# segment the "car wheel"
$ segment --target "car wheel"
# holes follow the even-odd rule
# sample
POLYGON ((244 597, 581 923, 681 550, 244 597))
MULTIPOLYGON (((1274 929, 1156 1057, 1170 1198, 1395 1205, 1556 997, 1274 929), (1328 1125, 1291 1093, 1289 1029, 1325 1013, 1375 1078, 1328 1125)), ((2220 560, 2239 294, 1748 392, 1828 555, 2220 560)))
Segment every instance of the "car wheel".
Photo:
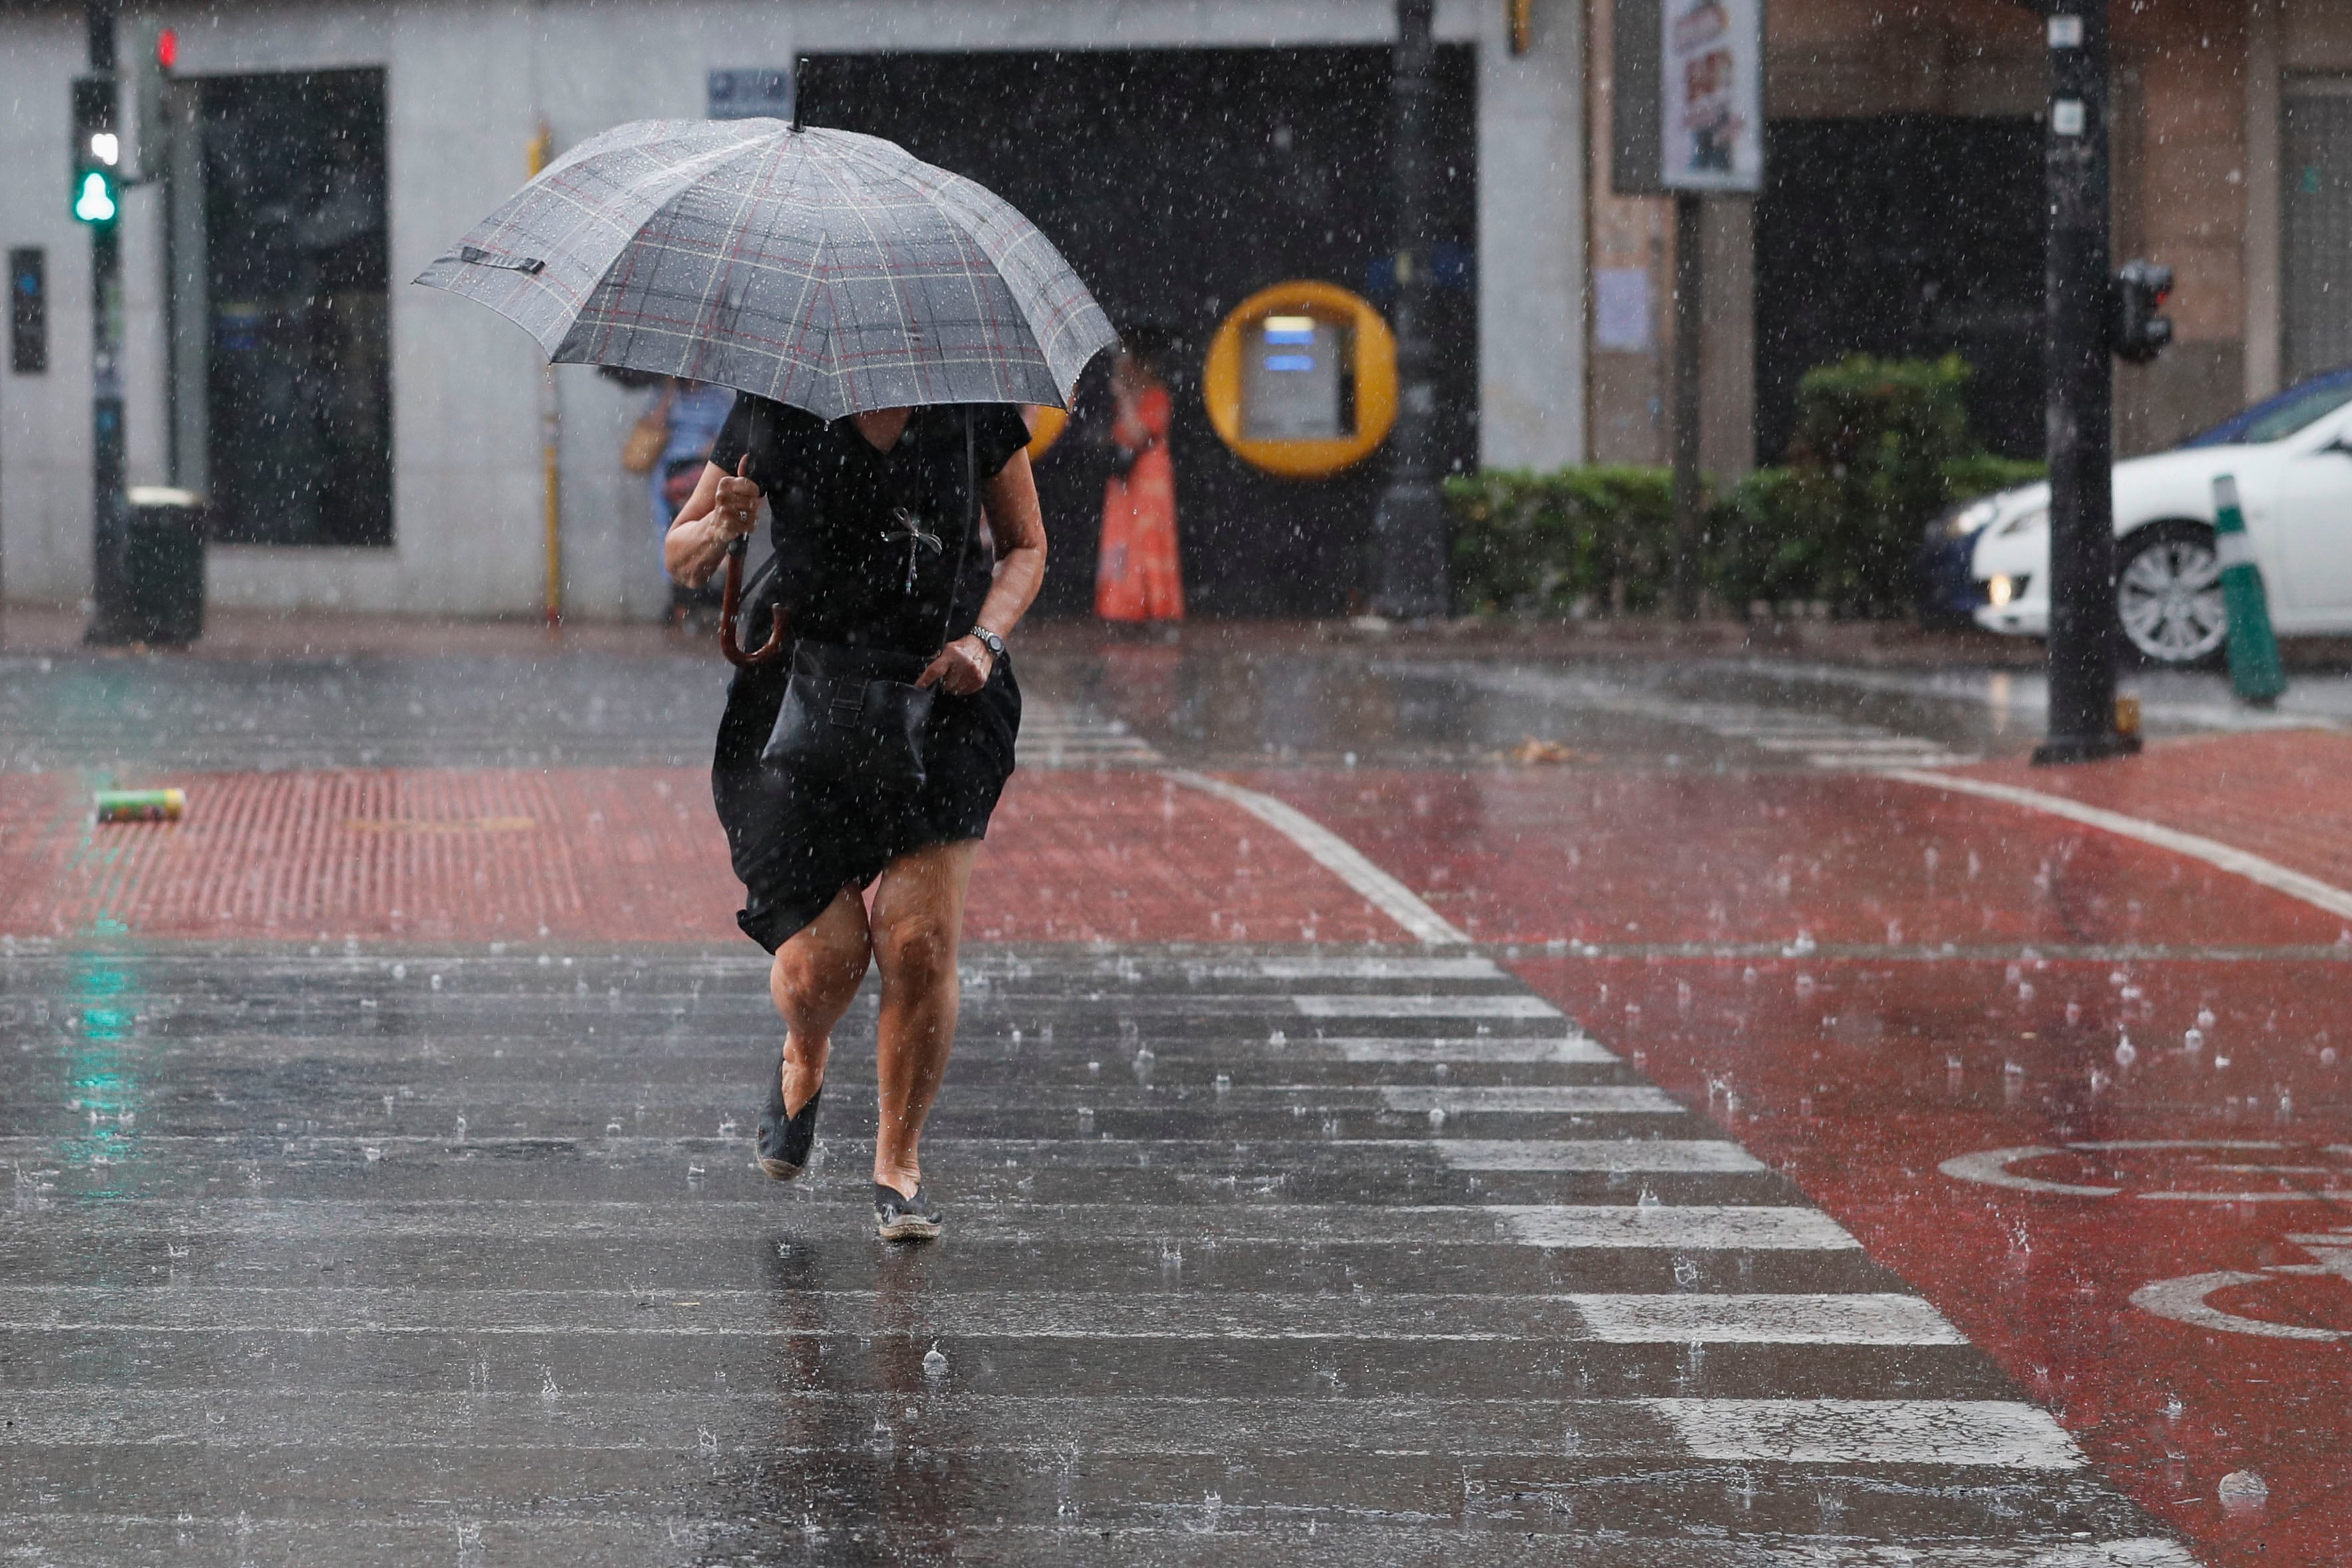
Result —
POLYGON ((2220 658, 2228 633, 2220 565, 2211 531, 2195 523, 2163 523, 2140 530, 2124 541, 2116 592, 2118 620, 2126 642, 2142 661, 2158 667, 2181 668, 2208 664, 2220 658))

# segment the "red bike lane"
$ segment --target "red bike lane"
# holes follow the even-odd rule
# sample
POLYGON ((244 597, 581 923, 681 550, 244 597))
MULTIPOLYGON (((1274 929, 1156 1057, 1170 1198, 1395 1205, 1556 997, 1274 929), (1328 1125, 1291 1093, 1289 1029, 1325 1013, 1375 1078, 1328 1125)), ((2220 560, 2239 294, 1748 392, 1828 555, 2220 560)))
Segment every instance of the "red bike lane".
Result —
MULTIPOLYGON (((2128 1492, 2221 1563, 2352 1562, 2352 1406, 2339 1392, 2352 1361, 2352 1101, 2346 1086, 2352 946, 2324 911, 2171 851, 2012 806, 1866 775, 1708 775, 1520 770, 1474 774, 1276 774, 1252 781, 1331 826, 1481 941, 1498 942, 1522 976, 1801 1186, 2051 1407, 2128 1492)), ((2195 800, 2195 789, 2135 784, 2145 800, 2195 800)))

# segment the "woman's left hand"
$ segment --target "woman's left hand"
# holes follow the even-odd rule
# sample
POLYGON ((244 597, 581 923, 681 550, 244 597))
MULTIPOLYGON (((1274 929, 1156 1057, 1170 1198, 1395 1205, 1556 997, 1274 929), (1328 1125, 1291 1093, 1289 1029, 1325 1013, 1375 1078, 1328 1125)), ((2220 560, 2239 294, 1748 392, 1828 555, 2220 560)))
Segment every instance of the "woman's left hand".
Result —
POLYGON ((964 696, 979 691, 987 682, 993 669, 993 654, 975 637, 967 636, 947 645, 925 669, 915 684, 924 688, 937 683, 950 695, 964 696))

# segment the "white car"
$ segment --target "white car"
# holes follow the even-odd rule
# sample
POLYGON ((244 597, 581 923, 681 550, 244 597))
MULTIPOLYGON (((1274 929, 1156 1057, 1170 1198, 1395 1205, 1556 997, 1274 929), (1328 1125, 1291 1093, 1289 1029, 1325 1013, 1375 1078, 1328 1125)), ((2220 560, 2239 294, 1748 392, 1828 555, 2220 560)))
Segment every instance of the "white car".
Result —
MULTIPOLYGON (((2282 634, 2352 633, 2352 368, 2308 380, 2168 451, 2118 463, 2113 470, 2118 618, 2129 646, 2149 663, 2178 668, 2211 659, 2225 642, 2226 622, 2214 541, 2214 479, 2226 474, 2236 478, 2252 552, 2264 581, 2273 625, 2282 634)), ((1942 520, 1948 538, 1974 537, 1969 573, 1979 591, 1975 621, 1994 632, 2046 636, 2049 618, 2049 487, 2043 482, 1990 496, 1942 520)))

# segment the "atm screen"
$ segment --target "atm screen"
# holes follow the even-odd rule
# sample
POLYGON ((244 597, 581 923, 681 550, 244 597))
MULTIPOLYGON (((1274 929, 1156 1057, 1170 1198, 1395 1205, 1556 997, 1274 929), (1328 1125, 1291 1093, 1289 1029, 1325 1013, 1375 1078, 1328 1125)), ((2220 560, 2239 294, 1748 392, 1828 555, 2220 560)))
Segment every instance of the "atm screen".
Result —
POLYGON ((1252 440, 1322 440, 1348 438, 1354 434, 1352 334, 1345 326, 1306 315, 1276 315, 1264 318, 1248 330, 1242 378, 1243 435, 1252 440))

